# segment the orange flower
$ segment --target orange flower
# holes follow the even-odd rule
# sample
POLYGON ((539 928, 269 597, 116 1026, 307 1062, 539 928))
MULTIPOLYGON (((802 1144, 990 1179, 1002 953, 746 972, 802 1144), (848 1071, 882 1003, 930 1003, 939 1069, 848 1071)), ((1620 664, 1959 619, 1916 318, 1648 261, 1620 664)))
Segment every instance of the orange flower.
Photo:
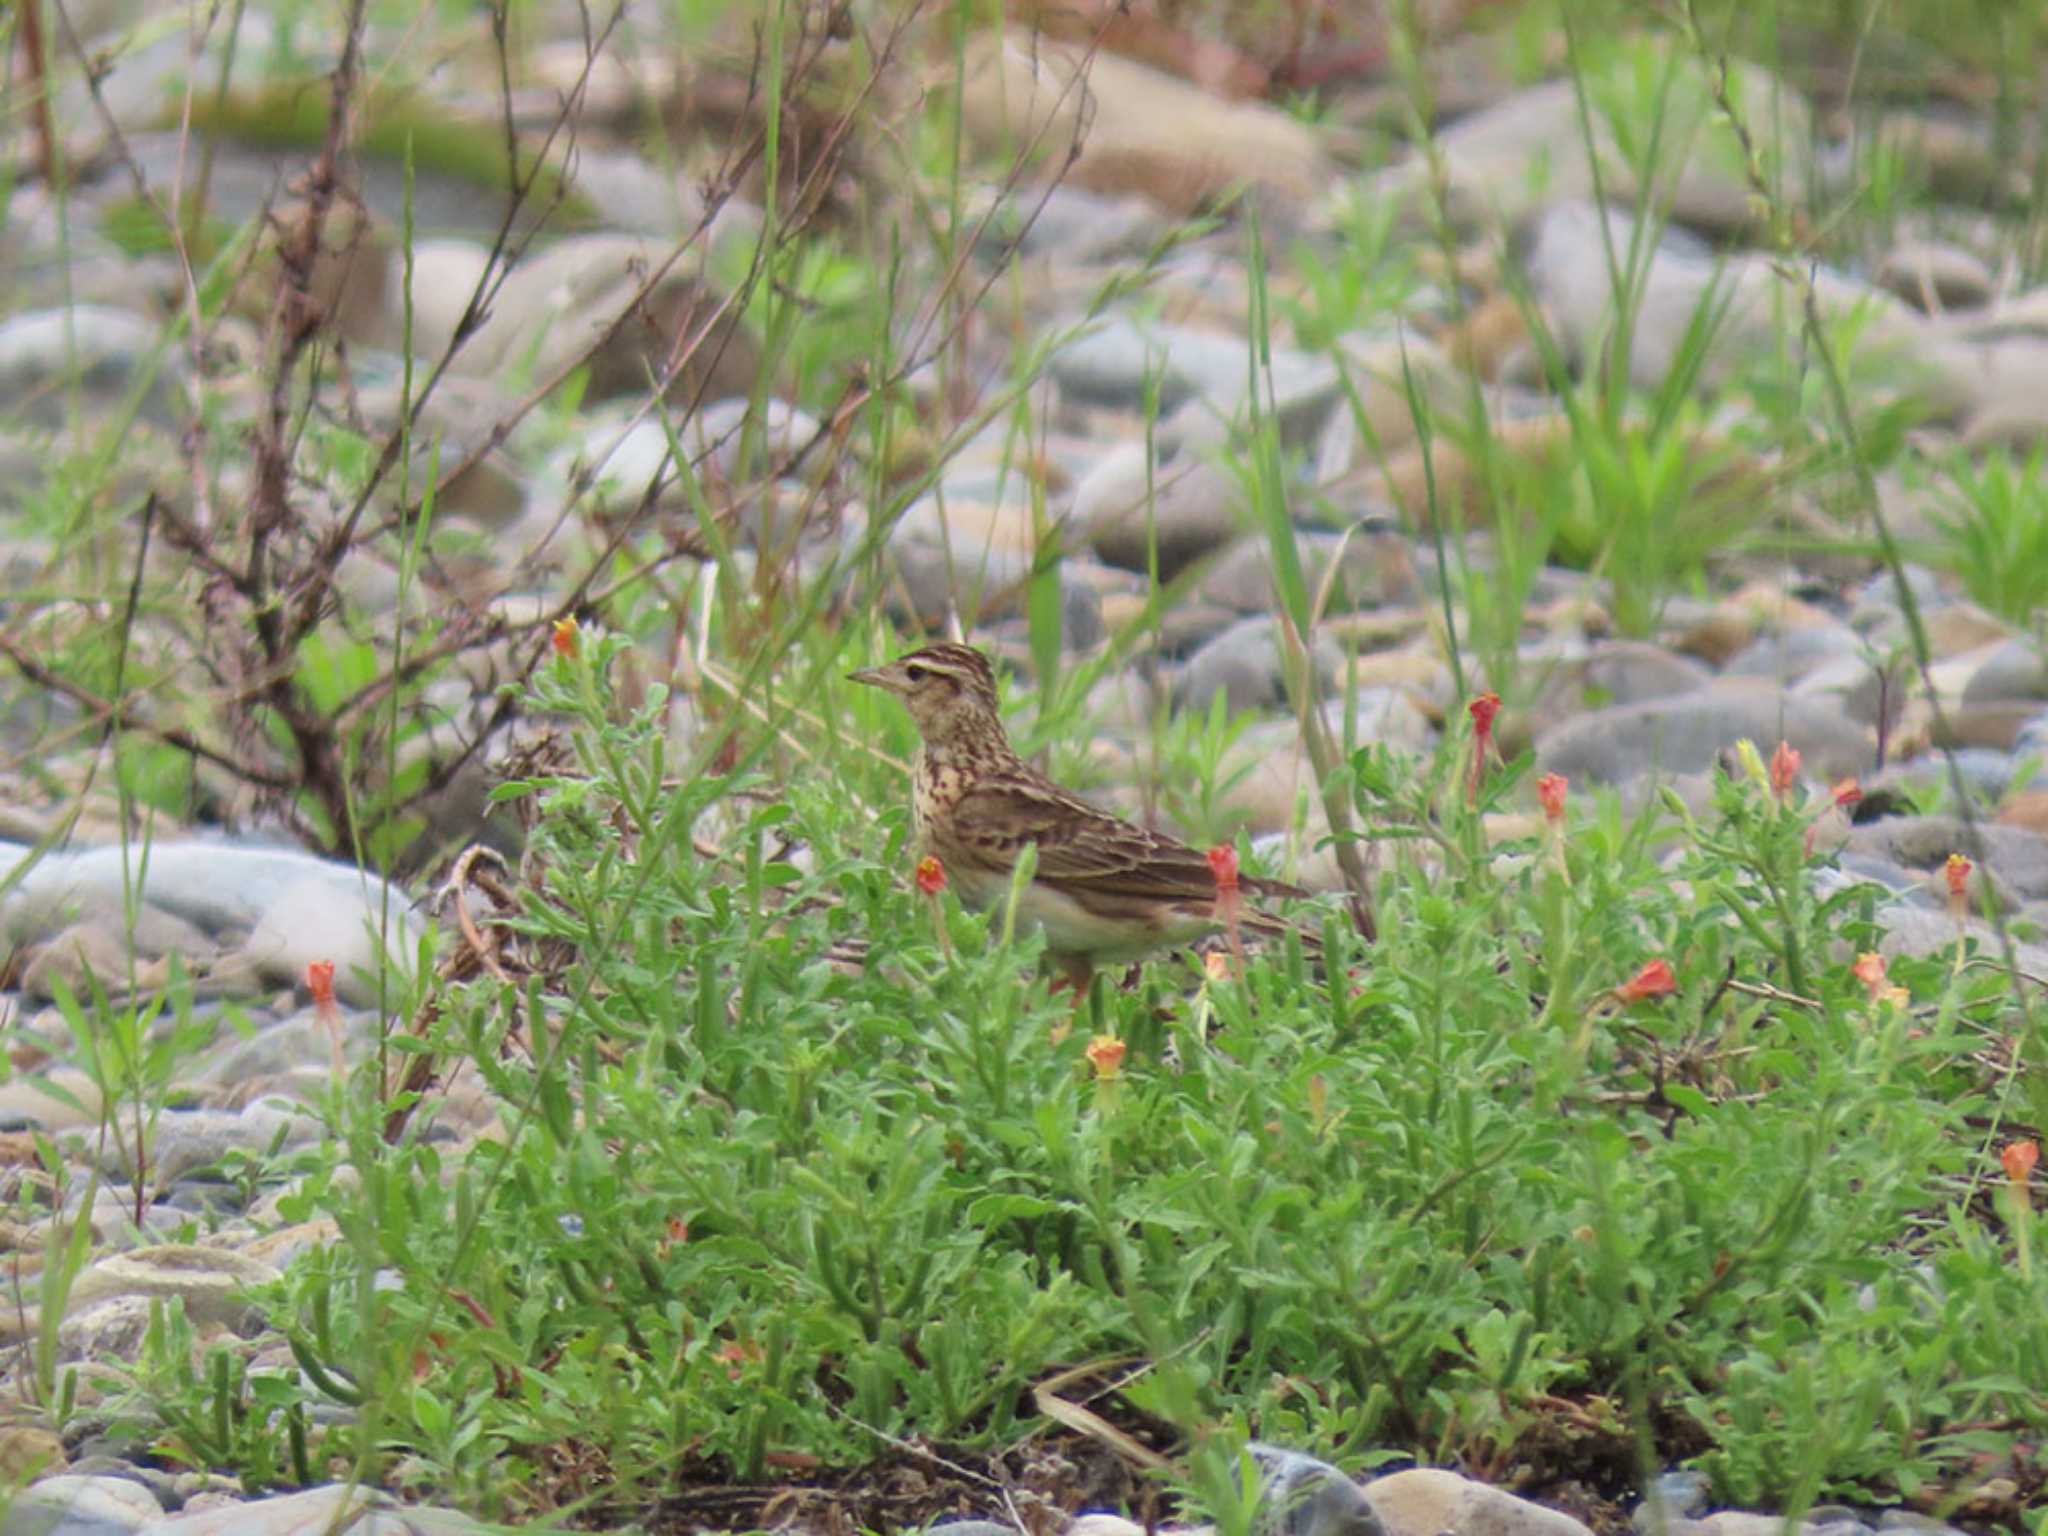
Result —
POLYGON ((1237 892, 1239 882, 1239 866, 1234 846, 1226 843, 1213 846, 1207 850, 1206 857, 1220 895, 1237 892))
POLYGON ((1614 990, 1614 997, 1624 1004, 1665 996, 1675 992, 1677 986, 1674 972, 1668 961, 1661 957, 1646 962, 1630 980, 1614 990))
POLYGON ((1839 846, 1848 835, 1853 807, 1862 799, 1862 790, 1854 776, 1838 780, 1830 789, 1827 800, 1808 823, 1803 836, 1803 854, 1809 860, 1813 858, 1823 835, 1828 838, 1830 848, 1839 846))
POLYGON ((1114 1035, 1104 1034, 1093 1038, 1084 1053, 1094 1069, 1099 1081, 1108 1081, 1118 1076, 1126 1053, 1126 1044, 1114 1035))
POLYGON ((1561 822, 1564 817, 1569 780, 1564 776, 1553 771, 1545 773, 1538 778, 1535 788, 1542 810, 1548 821, 1554 823, 1561 822))
POLYGON ((573 616, 565 616, 555 621, 552 628, 551 643, 554 654, 564 658, 571 658, 576 655, 578 647, 579 624, 573 616))
POLYGON ((1787 799, 1798 779, 1801 767, 1801 754, 1782 739, 1773 752, 1769 768, 1770 787, 1774 797, 1782 802, 1787 799))
POLYGON ((1868 998, 1872 1003, 1891 1003, 1904 1007, 1910 999, 1905 988, 1888 982, 1887 963, 1883 956, 1876 952, 1866 952, 1860 955, 1851 967, 1851 974, 1865 987, 1868 998))
POLYGON ((760 1362, 763 1357, 763 1350, 758 1342, 751 1340, 742 1341, 728 1340, 720 1345, 713 1353, 713 1358, 727 1365, 729 1380, 737 1382, 741 1379, 745 1367, 760 1362))
POLYGON ((310 961, 305 968, 305 980, 316 1008, 324 1011, 333 1009, 336 1005, 336 996, 334 987, 335 965, 331 960, 310 961))
POLYGON ((2015 1188, 2024 1188, 2039 1158, 2039 1147, 2036 1141, 2029 1139, 2008 1144, 2001 1150, 2000 1157, 2005 1174, 2015 1188))
POLYGON ((1488 691, 1473 698, 1468 705, 1468 712, 1474 724, 1475 736, 1483 742, 1490 739, 1493 724, 1501 707, 1501 701, 1497 693, 1488 691))
POLYGON ((1206 857, 1217 885, 1216 915, 1225 927, 1230 953, 1240 974, 1243 970, 1243 951, 1240 927, 1241 902, 1238 861, 1233 845, 1227 843, 1216 845, 1207 850, 1206 857))
POLYGON ((1948 894, 1948 907, 1951 916, 1959 921, 1968 913, 1968 887, 1973 868, 1971 861, 1959 852, 1953 852, 1947 858, 1943 868, 1948 894))
POLYGON ((1501 707, 1501 701, 1497 693, 1489 691, 1472 698, 1467 707, 1474 729, 1470 775, 1468 783, 1468 803, 1476 804, 1483 777, 1484 764, 1489 752, 1495 750, 1492 733, 1493 725, 1501 707))
POLYGON ((338 1082, 346 1076, 342 1018, 337 1003, 334 985, 335 965, 331 960, 315 960, 306 964, 304 976, 313 1000, 316 1019, 323 1025, 329 1039, 332 1069, 338 1082))
POLYGON ((927 855, 920 860, 914 871, 914 883, 922 894, 929 909, 942 953, 950 960, 952 953, 950 935, 945 924, 939 898, 947 883, 947 876, 941 861, 934 856, 927 855))
POLYGON ((687 1220, 679 1216, 672 1215, 665 1219, 664 1235, 656 1241, 655 1250, 657 1258, 666 1258, 675 1246, 687 1242, 689 1229, 687 1220))

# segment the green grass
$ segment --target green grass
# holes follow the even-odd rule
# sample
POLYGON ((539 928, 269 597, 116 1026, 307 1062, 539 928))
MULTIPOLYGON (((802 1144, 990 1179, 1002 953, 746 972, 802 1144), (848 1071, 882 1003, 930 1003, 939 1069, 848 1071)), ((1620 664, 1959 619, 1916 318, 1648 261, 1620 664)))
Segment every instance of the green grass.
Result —
POLYGON ((2044 451, 2038 446, 2022 457, 2000 449, 1975 460, 1961 454, 1939 470, 1945 483, 1942 509, 1933 515, 1942 538, 1928 552, 1933 562, 1953 572, 1974 601, 2020 630, 2038 636, 2048 605, 2048 482, 2044 482, 2044 451))
MULTIPOLYGON (((1611 1419, 1602 1461, 1692 1454, 1730 1501, 1782 1501, 1960 1487, 1985 1422, 2038 1428, 2048 1328, 2011 1245, 2025 1233, 1991 1198, 2015 1080, 1979 1064, 2010 1003, 1996 974, 1936 958, 1893 965, 1910 1004, 1872 1003, 1846 961, 1876 940, 1867 893, 1816 900, 1799 844, 1814 805, 1781 805, 1751 781, 1724 782, 1703 824, 1580 806, 1552 858, 1503 862, 1478 850, 1460 768, 1362 756, 1346 770, 1359 809, 1391 837, 1377 944, 1364 946, 1334 911, 1306 914, 1332 945, 1326 971, 1291 944, 1222 981, 1164 956, 1135 990, 1098 993, 1099 1026, 1128 1043, 1121 1072, 1098 1078, 1066 1003, 1029 981, 1033 949, 944 900, 948 955, 910 884, 902 795, 858 807, 830 774, 784 788, 665 764, 656 711, 624 712, 605 681, 615 642, 542 675, 537 702, 577 724, 575 763, 509 791, 537 801, 533 889, 506 977, 451 992, 430 1034, 399 1046, 466 1063, 510 1107, 502 1130, 463 1150, 414 1139, 386 1148, 360 1111, 333 1150, 300 1155, 287 1217, 331 1216, 343 1240, 267 1298, 310 1378, 181 1376, 190 1344, 171 1322, 137 1379, 189 1415, 208 1392, 275 1414, 270 1445, 234 1458, 284 1477, 295 1453, 514 1518, 556 1506, 544 1445, 603 1468, 612 1508, 630 1508, 704 1457, 755 1480, 776 1450, 858 1464, 895 1436, 999 1447, 1027 1431, 1029 1386, 1074 1362, 1139 1356, 1153 1368, 1112 1402, 1197 1438, 1221 1424, 1361 1465, 1395 1454, 1505 1468, 1533 1452, 1566 1409, 1611 1419), (1675 995, 1622 1005, 1612 992, 1652 957, 1672 964, 1675 995), (364 1407, 359 1426, 298 1430, 334 1399, 364 1407)), ((165 1446, 200 1463, 224 1453, 171 1416, 165 1446)))

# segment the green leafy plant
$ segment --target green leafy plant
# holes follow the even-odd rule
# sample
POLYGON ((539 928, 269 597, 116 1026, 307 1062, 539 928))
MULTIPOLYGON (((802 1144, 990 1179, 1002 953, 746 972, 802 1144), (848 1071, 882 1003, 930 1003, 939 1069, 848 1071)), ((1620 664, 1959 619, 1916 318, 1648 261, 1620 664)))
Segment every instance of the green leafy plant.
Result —
MULTIPOLYGON (((1862 1488, 1940 1485, 1979 1443, 1952 1426, 2036 1413, 2024 1391, 1986 1366, 2011 1329, 1989 1306, 1924 1308, 1924 1265, 2010 1305, 1991 1258, 2010 1235, 1960 1206, 1930 1229, 1944 1187, 1983 1152, 1970 1124, 1988 1102, 1968 1041, 2007 1022, 1994 980, 1900 962, 1912 1009, 1873 998, 1835 950, 1875 935, 1867 889, 1814 896, 1803 834, 1819 808, 1738 775, 1699 824, 1601 807, 1562 826, 1551 853, 1510 868, 1467 833, 1518 771, 1401 763, 1372 748, 1350 765, 1359 811, 1393 852, 1372 951, 1329 922, 1323 970, 1286 944, 1234 979, 1192 979, 1164 958, 1140 990, 1101 992, 1097 1027, 1127 1044, 1107 1071, 1045 990, 1020 983, 1036 945, 940 898, 945 947, 905 875, 903 813, 855 816, 827 781, 767 794, 756 777, 667 776, 659 699, 628 710, 612 694, 618 639, 549 665, 534 703, 576 724, 568 758, 507 790, 534 803, 536 885, 519 928, 544 968, 455 991, 435 1053, 458 1049, 510 1111, 502 1134, 459 1154, 353 1138, 354 1180, 313 1176, 294 1208, 332 1214, 344 1244, 296 1266, 284 1293, 308 1384, 364 1411, 307 1454, 403 1459, 409 1477, 511 1515, 560 1501, 538 1448, 570 1445, 617 1490, 654 1484, 697 1455, 753 1478, 784 1449, 858 1461, 883 1437, 923 1433, 1000 1447, 1026 1430, 1023 1389, 1069 1360, 1136 1354, 1154 1364, 1120 1396, 1201 1444, 1226 1423, 1360 1457, 1395 1447, 1503 1467, 1553 1431, 1561 1400, 1586 1404, 1572 1427, 1626 1460, 1645 1425, 1681 1416, 1727 1496, 1799 1501, 1862 1488), (1659 842, 1677 837, 1676 881, 1659 866, 1659 842)), ((196 1454, 220 1455, 220 1403, 253 1405, 255 1387, 208 1366, 169 1394, 196 1454)), ((271 1418, 272 1447, 233 1452, 290 1463, 290 1419, 271 1418)))
POLYGON ((1974 461, 1959 454, 1944 467, 1947 509, 1931 515, 1944 537, 1926 553, 1933 562, 1955 573, 1972 600, 2022 629, 2038 635, 2048 606, 2048 479, 2043 479, 2048 457, 2038 445, 2021 457, 2007 450, 1995 450, 1974 461))

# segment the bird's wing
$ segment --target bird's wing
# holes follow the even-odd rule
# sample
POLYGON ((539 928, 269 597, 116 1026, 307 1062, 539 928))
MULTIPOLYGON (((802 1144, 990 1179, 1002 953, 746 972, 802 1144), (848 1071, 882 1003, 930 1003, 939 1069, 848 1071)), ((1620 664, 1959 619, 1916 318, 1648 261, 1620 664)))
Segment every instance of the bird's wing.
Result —
MULTIPOLYGON (((1046 782, 1015 774, 985 779, 961 797, 950 816, 951 837, 988 864, 1006 869, 1029 843, 1037 846, 1037 876, 1065 887, 1078 897, 1097 892, 1103 897, 1174 901, 1209 901, 1217 895, 1216 879, 1205 855, 1172 838, 1111 815, 1046 782)), ((1247 877, 1240 887, 1251 894, 1298 895, 1299 888, 1247 877)))

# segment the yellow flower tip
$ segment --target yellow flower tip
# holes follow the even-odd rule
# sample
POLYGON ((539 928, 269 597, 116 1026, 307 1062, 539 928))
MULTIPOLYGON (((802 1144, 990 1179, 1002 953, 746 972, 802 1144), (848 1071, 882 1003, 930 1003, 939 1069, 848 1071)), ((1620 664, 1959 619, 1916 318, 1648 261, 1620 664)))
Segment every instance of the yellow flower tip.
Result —
POLYGON ((556 655, 566 658, 575 656, 578 648, 579 624, 573 616, 564 616, 553 623, 551 645, 556 655))

